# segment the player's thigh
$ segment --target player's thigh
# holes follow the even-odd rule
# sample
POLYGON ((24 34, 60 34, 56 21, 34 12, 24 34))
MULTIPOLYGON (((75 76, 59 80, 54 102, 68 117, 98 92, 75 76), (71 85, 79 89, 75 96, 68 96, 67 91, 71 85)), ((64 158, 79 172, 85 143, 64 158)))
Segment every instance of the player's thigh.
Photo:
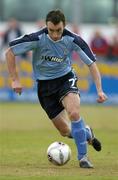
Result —
POLYGON ((70 93, 69 93, 63 98, 62 103, 68 114, 72 113, 70 112, 75 112, 79 113, 80 111, 80 98, 78 93, 72 93, 74 92, 70 93))
POLYGON ((63 136, 67 136, 70 132, 70 122, 69 122, 67 114, 65 110, 62 111, 54 118, 52 120, 53 125, 56 127, 63 136))

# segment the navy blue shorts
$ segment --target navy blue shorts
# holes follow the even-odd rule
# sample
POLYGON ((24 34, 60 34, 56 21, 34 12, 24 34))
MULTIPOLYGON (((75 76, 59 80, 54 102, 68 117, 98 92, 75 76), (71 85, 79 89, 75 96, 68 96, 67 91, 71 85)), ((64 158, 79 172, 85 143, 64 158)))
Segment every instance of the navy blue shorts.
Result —
POLYGON ((73 71, 70 72, 62 77, 57 78, 52 80, 37 80, 38 84, 37 85, 37 90, 39 101, 42 107, 46 112, 49 118, 52 119, 56 117, 64 108, 61 101, 64 97, 65 96, 70 92, 78 93, 79 95, 79 91, 77 85, 77 77, 73 71))

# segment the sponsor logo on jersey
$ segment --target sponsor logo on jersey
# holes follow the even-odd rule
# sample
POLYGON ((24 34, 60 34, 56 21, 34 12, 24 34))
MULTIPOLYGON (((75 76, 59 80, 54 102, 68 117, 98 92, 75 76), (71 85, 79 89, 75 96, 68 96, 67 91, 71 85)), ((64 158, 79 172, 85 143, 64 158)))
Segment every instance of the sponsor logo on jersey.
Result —
POLYGON ((41 59, 44 60, 55 62, 59 62, 59 63, 63 61, 64 59, 63 58, 59 58, 54 56, 41 56, 41 59))

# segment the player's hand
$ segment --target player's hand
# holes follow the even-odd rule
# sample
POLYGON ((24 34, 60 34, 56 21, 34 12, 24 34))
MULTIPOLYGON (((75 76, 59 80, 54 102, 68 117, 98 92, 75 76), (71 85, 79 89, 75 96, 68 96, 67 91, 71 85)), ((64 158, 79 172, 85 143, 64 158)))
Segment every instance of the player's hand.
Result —
POLYGON ((102 103, 106 101, 108 99, 107 95, 103 92, 99 92, 98 95, 97 103, 98 101, 98 103, 102 103))
POLYGON ((19 96, 22 92, 22 88, 21 84, 19 80, 13 80, 11 84, 12 88, 14 91, 15 92, 19 94, 19 96))

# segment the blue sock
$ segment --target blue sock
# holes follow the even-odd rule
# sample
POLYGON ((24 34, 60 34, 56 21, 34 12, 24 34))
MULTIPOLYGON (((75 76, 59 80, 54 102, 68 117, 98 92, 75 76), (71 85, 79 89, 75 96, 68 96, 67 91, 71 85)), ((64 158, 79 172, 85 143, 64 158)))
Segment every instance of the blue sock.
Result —
MULTIPOLYGON (((86 128, 85 127, 86 133, 86 141, 90 140, 91 139, 91 135, 88 129, 86 128)), ((69 133, 68 138, 73 138, 72 133, 71 131, 70 134, 69 133)))
POLYGON ((78 159, 79 161, 82 157, 83 159, 83 156, 87 154, 87 148, 86 137, 87 139, 86 135, 86 131, 85 127, 84 122, 82 119, 82 117, 80 120, 76 121, 72 121, 71 124, 72 131, 72 135, 75 141, 77 147, 78 153, 78 159))

